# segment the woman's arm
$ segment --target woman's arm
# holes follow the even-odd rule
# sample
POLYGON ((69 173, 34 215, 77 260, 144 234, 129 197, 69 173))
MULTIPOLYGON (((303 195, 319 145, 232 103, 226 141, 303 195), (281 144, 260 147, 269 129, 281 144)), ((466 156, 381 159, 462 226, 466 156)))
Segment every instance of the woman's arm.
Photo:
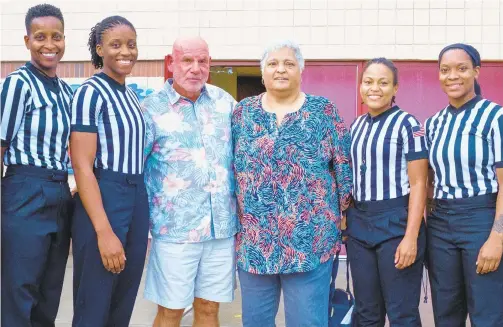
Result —
POLYGON ((3 147, 2 145, 1 150, 1 155, 0 159, 1 157, 0 164, 0 177, 3 177, 4 173, 4 166, 3 161, 7 147, 3 147))
POLYGON ((22 120, 25 113, 31 110, 31 94, 29 84, 17 75, 9 75, 2 84, 2 88, 0 94, 0 104, 1 120, 0 124, 1 154, 0 166, 1 172, 1 177, 3 177, 3 162, 5 153, 9 146, 11 141, 15 138, 19 129, 20 129, 22 120))
POLYGON ((403 152, 407 161, 407 171, 410 187, 407 222, 405 234, 395 253, 395 267, 398 269, 405 269, 415 262, 417 255, 417 239, 420 231, 420 227, 424 217, 427 190, 426 186, 428 175, 428 149, 425 129, 414 117, 410 116, 404 119, 404 124, 401 133, 403 152))
POLYGON ((73 169, 80 198, 97 234, 98 245, 102 260, 106 269, 114 273, 120 273, 124 268, 126 260, 122 244, 113 231, 103 206, 100 190, 95 176, 93 170, 93 166, 96 155, 97 147, 97 138, 99 118, 103 109, 106 105, 97 91, 91 86, 86 84, 78 88, 72 100, 72 123, 70 139, 70 150, 73 169))
POLYGON ((96 154, 97 144, 97 133, 79 132, 71 132, 70 142, 72 157, 72 163, 80 198, 86 211, 90 218, 97 235, 98 245, 103 263, 106 269, 114 273, 119 273, 124 269, 126 258, 122 244, 113 231, 104 209, 100 191, 97 180, 93 171, 93 166, 96 154))
POLYGON ((503 252, 503 193, 501 190, 503 183, 503 168, 497 168, 496 171, 498 181, 499 189, 497 197, 496 212, 493 227, 487 240, 479 251, 477 262, 477 274, 486 274, 497 270, 500 264, 503 252))
POLYGON ((432 211, 433 207, 434 186, 434 172, 433 170, 430 166, 428 170, 428 175, 426 189, 427 195, 426 214, 428 214, 432 211))
POLYGON ((395 267, 399 269, 403 269, 411 265, 415 262, 417 254, 417 240, 422 221, 423 221, 426 201, 426 195, 427 191, 426 186, 428 171, 428 159, 418 159, 420 160, 409 161, 407 165, 410 189, 407 224, 405 235, 398 247, 395 254, 395 267))
MULTIPOLYGON (((435 178, 435 174, 433 168, 428 164, 428 170, 426 190, 427 194, 425 215, 425 222, 427 225, 427 216, 433 209, 435 178)), ((425 142, 425 146, 428 152, 428 156, 431 148, 431 143, 428 131, 431 123, 431 119, 427 119, 425 123, 425 136, 424 138, 425 142)))
POLYGON ((495 168, 499 189, 497 195, 496 212, 493 227, 487 240, 481 248, 476 262, 477 268, 476 270, 478 274, 485 274, 497 270, 500 264, 503 251, 503 193, 501 190, 503 186, 503 115, 502 108, 499 107, 498 118, 493 120, 491 129, 492 147, 495 163, 495 168))
POLYGON ((350 156, 350 147, 351 139, 348 131, 334 104, 330 103, 332 107, 334 130, 333 143, 334 149, 332 149, 335 175, 340 208, 341 213, 345 211, 349 206, 352 200, 352 190, 353 186, 352 179, 352 170, 350 156))

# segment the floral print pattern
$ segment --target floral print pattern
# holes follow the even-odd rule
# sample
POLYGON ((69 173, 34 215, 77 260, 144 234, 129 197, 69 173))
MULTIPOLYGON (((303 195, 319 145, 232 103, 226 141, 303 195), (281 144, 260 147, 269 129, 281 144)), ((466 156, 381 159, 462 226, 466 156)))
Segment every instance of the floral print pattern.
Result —
POLYGON ((350 136, 334 104, 324 97, 307 95, 303 106, 297 111, 286 115, 278 128, 275 114, 267 112, 262 108, 261 95, 244 99, 237 105, 232 118, 232 126, 238 211, 241 228, 237 235, 237 261, 240 268, 251 273, 262 274, 271 274, 305 272, 313 270, 332 256, 340 246, 340 224, 341 212, 347 208, 351 199, 352 175, 349 158, 350 136))
POLYGON ((172 80, 168 80, 163 90, 146 98, 142 105, 147 125, 145 153, 145 179, 150 202, 150 214, 151 232, 153 237, 171 242, 197 242, 232 237, 238 229, 233 172, 232 174, 231 114, 236 102, 227 92, 215 86, 206 85, 198 99, 194 102, 179 95, 172 87, 172 80))

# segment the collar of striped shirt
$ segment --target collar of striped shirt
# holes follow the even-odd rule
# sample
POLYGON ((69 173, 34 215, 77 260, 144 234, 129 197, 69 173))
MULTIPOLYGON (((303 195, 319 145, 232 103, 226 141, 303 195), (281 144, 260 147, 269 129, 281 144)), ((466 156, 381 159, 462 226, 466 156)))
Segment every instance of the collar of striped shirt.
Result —
POLYGON ((114 79, 109 76, 103 72, 99 72, 101 73, 97 73, 96 75, 106 80, 110 86, 111 87, 119 91, 124 93, 126 90, 126 86, 125 84, 121 84, 114 79))
POLYGON ((31 72, 36 75, 39 80, 43 83, 44 87, 48 89, 53 92, 58 93, 59 91, 59 87, 58 78, 57 76, 53 77, 50 77, 43 73, 30 62, 27 62, 25 65, 30 71, 31 72))
POLYGON ((448 112, 455 115, 467 109, 473 108, 475 105, 477 103, 483 99, 480 95, 476 95, 474 98, 465 103, 465 104, 458 108, 455 107, 450 104, 449 104, 447 108, 448 112))
MULTIPOLYGON (((169 100, 172 105, 176 103, 182 98, 188 101, 193 102, 193 101, 180 95, 173 87, 173 79, 169 78, 165 84, 164 88, 167 93, 169 100)), ((206 83, 201 90, 201 95, 205 94, 209 96, 210 96, 207 90, 206 83)))
POLYGON ((401 109, 396 105, 376 116, 372 117, 369 112, 368 114, 367 112, 367 118, 368 120, 372 119, 375 121, 384 119, 390 115, 391 114, 401 109))

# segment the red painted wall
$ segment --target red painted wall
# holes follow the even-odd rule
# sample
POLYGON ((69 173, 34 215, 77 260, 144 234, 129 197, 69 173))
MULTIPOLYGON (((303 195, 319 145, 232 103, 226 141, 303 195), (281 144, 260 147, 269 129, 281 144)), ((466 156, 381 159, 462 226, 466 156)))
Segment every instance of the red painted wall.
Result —
POLYGON ((348 127, 355 119, 358 115, 359 109, 359 92, 356 86, 358 82, 358 78, 359 62, 349 62, 347 63, 330 63, 314 64, 308 63, 302 75, 302 90, 307 93, 311 94, 324 96, 334 102, 345 122, 348 127))
MULTIPOLYGON (((357 116, 366 112, 366 108, 361 103, 361 98, 359 94, 359 79, 365 61, 332 62, 308 61, 302 76, 302 88, 305 92, 326 97, 334 102, 346 123, 348 127, 357 116)), ((401 108, 414 115, 422 122, 443 108, 448 104, 447 96, 443 93, 438 80, 438 63, 433 61, 429 62, 419 61, 395 61, 399 74, 399 88, 396 101, 401 108)), ((499 104, 503 104, 503 62, 484 62, 482 66, 479 81, 481 85, 483 96, 499 104)), ((259 66, 258 61, 213 61, 211 66, 259 66)), ((165 79, 172 76, 168 70, 166 56, 165 61, 165 79)))
POLYGON ((396 65, 398 69, 399 79, 399 87, 395 102, 404 110, 414 115, 419 121, 424 122, 426 119, 445 107, 447 103, 447 97, 442 90, 438 81, 438 68, 437 63, 431 62, 424 63, 412 62, 397 62, 396 65))
MULTIPOLYGON (((397 103, 403 110, 407 111, 416 116, 419 120, 423 122, 429 117, 446 107, 448 103, 448 99, 446 95, 442 90, 438 78, 438 62, 396 62, 399 73, 399 88, 396 99, 397 103)), ((482 90, 482 96, 503 105, 503 63, 484 63, 481 69, 479 80, 482 90)))
MULTIPOLYGON (((346 63, 307 63, 302 78, 302 88, 306 92, 325 96, 334 101, 349 127, 355 117, 368 111, 361 103, 359 92, 359 78, 365 62, 348 62, 346 63)), ((445 107, 448 103, 447 97, 441 88, 438 79, 438 62, 395 62, 399 73, 399 88, 395 102, 404 110, 414 115, 422 122, 445 107)), ((499 104, 503 104, 503 62, 483 63, 479 79, 483 96, 499 104)))
POLYGON ((483 64, 480 71, 479 80, 482 91, 482 95, 486 98, 495 102, 503 106, 503 63, 489 63, 487 64, 483 64))

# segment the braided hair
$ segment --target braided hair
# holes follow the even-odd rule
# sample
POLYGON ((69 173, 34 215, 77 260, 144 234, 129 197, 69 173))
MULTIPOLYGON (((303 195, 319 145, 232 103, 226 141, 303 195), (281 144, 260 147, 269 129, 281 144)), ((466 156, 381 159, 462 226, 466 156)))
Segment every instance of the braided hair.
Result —
POLYGON ((102 42, 102 37, 105 32, 110 29, 120 25, 124 25, 129 26, 136 34, 136 31, 132 23, 125 18, 121 16, 111 16, 104 19, 93 27, 89 35, 88 45, 91 55, 91 61, 94 67, 98 69, 103 67, 103 58, 98 55, 96 48, 96 46, 102 42))
MULTIPOLYGON (((369 67, 374 64, 381 64, 386 66, 392 72, 393 76, 393 86, 396 86, 398 83, 398 70, 397 68, 392 61, 386 58, 382 57, 377 57, 379 58, 374 58, 368 61, 367 62, 364 67, 362 72, 362 76, 369 67)), ((393 96, 391 102, 392 106, 395 102, 395 96, 393 96)))
POLYGON ((27 34, 30 34, 30 29, 32 21, 36 18, 43 17, 54 17, 61 21, 64 30, 64 21, 62 13, 60 9, 52 5, 48 4, 39 4, 28 9, 27 13, 25 17, 25 25, 27 34))

